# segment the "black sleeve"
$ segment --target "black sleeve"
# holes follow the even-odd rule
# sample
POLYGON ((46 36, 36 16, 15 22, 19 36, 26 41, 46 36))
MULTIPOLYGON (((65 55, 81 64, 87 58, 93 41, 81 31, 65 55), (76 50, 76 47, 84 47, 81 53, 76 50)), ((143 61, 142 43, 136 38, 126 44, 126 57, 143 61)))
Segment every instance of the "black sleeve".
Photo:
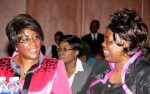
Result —
POLYGON ((87 80, 82 88, 80 92, 76 93, 79 94, 87 94, 88 89, 91 83, 97 79, 97 75, 102 74, 100 73, 104 73, 105 70, 109 69, 109 67, 108 63, 104 60, 100 60, 100 61, 94 64, 91 72, 87 80))

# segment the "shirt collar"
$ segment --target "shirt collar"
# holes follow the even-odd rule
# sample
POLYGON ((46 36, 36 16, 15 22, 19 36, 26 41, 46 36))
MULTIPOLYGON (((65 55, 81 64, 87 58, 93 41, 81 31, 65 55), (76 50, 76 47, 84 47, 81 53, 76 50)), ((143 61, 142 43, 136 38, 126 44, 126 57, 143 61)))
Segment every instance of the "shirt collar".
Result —
POLYGON ((97 39, 98 33, 91 33, 91 36, 94 41, 94 38, 97 39))
POLYGON ((84 71, 84 70, 81 60, 77 58, 76 66, 75 73, 77 73, 79 71, 84 71))

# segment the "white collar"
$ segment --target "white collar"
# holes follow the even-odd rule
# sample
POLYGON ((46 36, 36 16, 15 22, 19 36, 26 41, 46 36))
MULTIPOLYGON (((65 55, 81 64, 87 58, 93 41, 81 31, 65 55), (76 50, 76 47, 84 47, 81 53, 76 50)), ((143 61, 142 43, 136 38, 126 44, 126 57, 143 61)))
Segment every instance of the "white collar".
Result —
POLYGON ((98 33, 91 33, 91 36, 94 41, 94 38, 97 40, 98 33))
POLYGON ((83 66, 81 60, 77 58, 76 66, 74 74, 75 73, 77 73, 79 71, 84 71, 83 66))

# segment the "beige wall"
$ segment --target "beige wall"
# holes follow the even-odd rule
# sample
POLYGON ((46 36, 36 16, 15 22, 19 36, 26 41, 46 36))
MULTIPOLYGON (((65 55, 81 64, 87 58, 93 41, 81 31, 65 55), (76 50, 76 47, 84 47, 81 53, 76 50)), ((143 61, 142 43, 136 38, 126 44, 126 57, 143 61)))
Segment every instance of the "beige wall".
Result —
POLYGON ((5 29, 6 25, 10 19, 11 19, 15 16, 20 13, 25 13, 26 9, 26 0, 0 0, 0 57, 6 56, 8 54, 6 53, 8 41, 5 33, 5 29))
POLYGON ((65 0, 65 3, 64 0, 34 0, 34 3, 33 0, 27 0, 27 13, 31 15, 39 21, 43 29, 45 37, 44 44, 47 47, 51 45, 54 41, 54 37, 53 37, 55 32, 59 30, 63 31, 66 34, 72 34, 81 35, 82 21, 82 0, 65 0))
POLYGON ((143 18, 149 27, 150 27, 150 8, 149 3, 150 5, 150 0, 0 0, 0 11, 1 13, 0 18, 1 22, 0 27, 2 33, 0 35, 0 44, 1 42, 0 51, 0 56, 5 56, 6 54, 6 48, 8 40, 7 39, 5 33, 5 27, 7 22, 13 17, 17 14, 21 13, 25 13, 25 12, 33 16, 34 18, 38 20, 42 27, 44 32, 45 38, 44 44, 47 48, 53 43, 54 43, 53 37, 55 32, 59 30, 63 31, 65 35, 66 34, 74 34, 79 36, 80 37, 85 34, 89 33, 89 25, 91 21, 91 20, 96 19, 100 20, 101 24, 101 26, 99 30, 99 32, 103 33, 109 21, 110 15, 116 10, 121 8, 128 7, 137 10, 139 13, 143 18))
POLYGON ((149 0, 117 0, 64 0, 44 0, 46 1, 38 0, 34 0, 36 1, 31 0, 27 0, 27 13, 28 13, 34 16, 41 24, 43 28, 45 35, 45 39, 44 44, 46 47, 46 48, 53 43, 53 37, 55 32, 59 30, 63 31, 66 34, 74 34, 79 36, 80 37, 84 35, 85 34, 89 33, 89 27, 90 23, 93 19, 97 19, 100 20, 101 24, 101 26, 99 30, 99 32, 103 33, 105 31, 105 27, 107 26, 111 14, 118 9, 127 7, 133 9, 134 9, 145 19, 147 19, 147 23, 150 23, 150 21, 148 18, 150 17, 148 9, 150 9, 149 5, 148 5, 150 2, 149 0), (148 16, 143 16, 143 15, 147 15, 148 16))

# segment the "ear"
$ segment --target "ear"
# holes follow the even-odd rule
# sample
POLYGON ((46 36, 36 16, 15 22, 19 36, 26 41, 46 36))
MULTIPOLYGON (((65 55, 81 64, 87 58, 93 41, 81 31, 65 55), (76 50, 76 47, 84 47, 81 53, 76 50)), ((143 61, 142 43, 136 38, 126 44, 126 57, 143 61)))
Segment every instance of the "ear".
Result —
POLYGON ((75 52, 76 58, 79 54, 79 50, 75 50, 75 52))
POLYGON ((123 40, 123 48, 125 48, 129 47, 129 43, 127 41, 123 40))

